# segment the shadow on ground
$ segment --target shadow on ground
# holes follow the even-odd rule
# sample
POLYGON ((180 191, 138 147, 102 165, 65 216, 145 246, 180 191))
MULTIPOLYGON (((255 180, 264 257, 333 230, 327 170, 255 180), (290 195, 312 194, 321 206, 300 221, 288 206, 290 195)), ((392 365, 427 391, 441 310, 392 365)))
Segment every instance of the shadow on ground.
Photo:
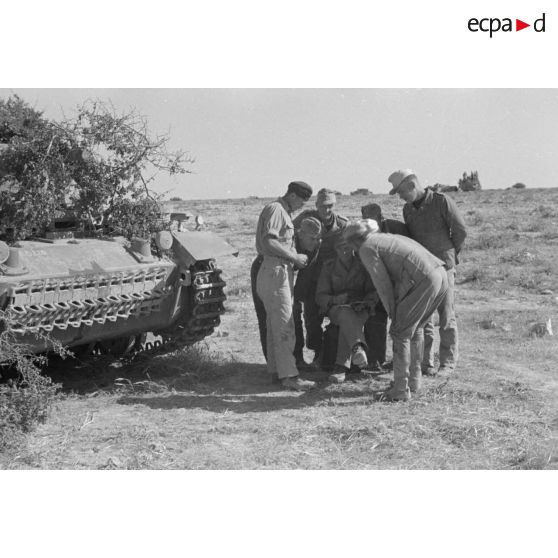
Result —
POLYGON ((271 394, 269 388, 267 391, 268 395, 244 394, 233 394, 229 393, 220 395, 212 394, 208 395, 196 394, 177 394, 153 396, 123 396, 116 402, 123 405, 145 405, 152 409, 166 410, 177 409, 199 409, 222 414, 226 412, 239 413, 264 412, 299 409, 311 406, 332 405, 338 406, 354 405, 357 397, 361 406, 367 399, 370 403, 376 400, 380 390, 368 389, 333 391, 319 388, 299 394, 286 392, 282 390, 276 394, 271 394))
MULTIPOLYGON (((277 408, 281 406, 279 400, 284 399, 294 406, 299 407, 294 401, 300 399, 304 402, 311 399, 311 394, 299 394, 285 391, 281 385, 271 383, 265 364, 235 361, 205 363, 197 368, 190 366, 175 356, 168 358, 163 357, 140 358, 127 361, 118 360, 108 357, 99 357, 82 361, 75 359, 51 359, 45 372, 55 382, 60 384, 63 392, 88 396, 99 392, 112 393, 124 393, 129 396, 157 394, 156 400, 161 400, 162 408, 168 408, 169 393, 172 398, 183 396, 173 395, 177 392, 186 392, 196 394, 185 398, 197 395, 226 397, 230 398, 234 396, 244 397, 270 394, 267 405, 264 401, 244 402, 248 407, 277 408), (278 396, 279 393, 286 393, 285 397, 278 396)), ((321 385, 327 385, 327 372, 316 371, 304 373, 303 377, 316 381, 321 385)), ((357 375, 350 374, 347 383, 342 389, 343 397, 351 396, 349 386, 357 375)), ((330 398, 335 391, 332 385, 333 390, 328 389, 322 399, 330 398)), ((219 412, 223 411, 232 405, 223 398, 225 402, 219 412)), ((185 401, 185 407, 195 406, 193 401, 189 403, 185 401)), ((385 379, 375 374, 374 379, 385 379)), ((145 405, 147 400, 141 399, 145 405)))

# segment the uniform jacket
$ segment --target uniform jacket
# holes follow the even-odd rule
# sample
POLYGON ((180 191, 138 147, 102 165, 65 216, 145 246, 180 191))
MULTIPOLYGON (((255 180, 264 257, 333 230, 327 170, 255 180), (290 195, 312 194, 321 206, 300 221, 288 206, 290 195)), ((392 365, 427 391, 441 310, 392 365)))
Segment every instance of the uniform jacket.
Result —
POLYGON ((348 303, 360 301, 370 301, 373 308, 378 301, 378 297, 370 276, 357 256, 354 256, 348 267, 339 259, 330 260, 324 264, 320 273, 315 298, 322 314, 326 314, 329 309, 333 304, 333 297, 344 293, 348 294, 348 303))
POLYGON ((259 255, 276 256, 263 241, 266 236, 270 235, 274 237, 283 244, 286 249, 294 250, 294 227, 291 218, 290 210, 287 203, 282 197, 265 206, 261 213, 257 224, 256 235, 256 249, 259 255))
POLYGON ((444 262, 435 256, 422 246, 412 239, 388 233, 382 234, 376 233, 369 236, 359 249, 359 255, 364 266, 370 275, 380 298, 389 315, 393 318, 395 314, 395 307, 415 285, 432 273, 436 268, 444 266, 444 262))
MULTIPOLYGON (((327 261, 336 258, 335 245, 340 238, 343 230, 348 225, 348 219, 333 212, 333 219, 331 224, 327 227, 323 225, 321 246, 316 261, 302 270, 303 275, 306 275, 308 283, 317 283, 322 266, 327 261)), ((294 223, 295 229, 299 227, 301 221, 307 217, 313 217, 321 221, 317 210, 305 210, 294 219, 294 223)))
POLYGON ((458 262, 457 255, 461 249, 467 234, 465 224, 454 200, 442 193, 426 190, 425 196, 417 208, 411 201, 403 206, 403 216, 411 237, 425 247, 436 256, 444 261, 448 269, 453 268, 458 262))

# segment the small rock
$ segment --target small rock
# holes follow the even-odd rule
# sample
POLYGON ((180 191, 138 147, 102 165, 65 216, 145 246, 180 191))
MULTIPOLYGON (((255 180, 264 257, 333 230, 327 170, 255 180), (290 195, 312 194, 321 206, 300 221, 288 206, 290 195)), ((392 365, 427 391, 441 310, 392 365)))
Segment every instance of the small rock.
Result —
POLYGON ((483 320, 485 321, 481 321, 479 324, 482 329, 493 329, 497 327, 495 322, 492 320, 483 320))
POLYGON ((512 328, 510 324, 505 323, 500 326, 503 331, 507 332, 511 332, 512 328))
POLYGON ((542 295, 552 295, 554 294, 552 290, 548 289, 543 289, 545 290, 541 290, 540 293, 542 295))

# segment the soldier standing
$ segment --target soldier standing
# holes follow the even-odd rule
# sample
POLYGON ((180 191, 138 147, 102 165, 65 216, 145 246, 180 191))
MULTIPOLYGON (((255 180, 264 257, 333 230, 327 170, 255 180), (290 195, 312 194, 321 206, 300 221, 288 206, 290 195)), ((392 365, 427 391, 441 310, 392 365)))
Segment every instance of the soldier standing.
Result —
POLYGON ((290 214, 303 207, 312 194, 312 188, 303 181, 290 182, 284 196, 265 206, 259 217, 256 233, 256 247, 258 254, 263 255, 263 261, 257 275, 256 290, 259 297, 263 302, 266 313, 267 339, 267 368, 272 376, 276 374, 284 387, 297 390, 305 390, 315 387, 315 382, 300 379, 293 354, 295 343, 295 333, 293 317, 293 283, 294 267, 301 269, 305 268, 308 262, 308 256, 297 253, 294 247, 294 227, 290 214))
POLYGON ((454 370, 458 359, 458 331, 454 305, 455 293, 455 278, 458 255, 461 250, 467 234, 464 221, 453 199, 445 194, 423 188, 414 172, 410 168, 393 172, 388 179, 392 186, 390 195, 398 194, 400 198, 406 202, 403 208, 403 217, 411 237, 444 262, 447 270, 448 282, 448 294, 444 299, 443 304, 437 309, 439 316, 440 347, 439 354, 440 366, 437 372, 434 366, 434 352, 433 347, 434 333, 433 316, 424 327, 424 355, 421 369, 425 375, 447 374, 454 370))
MULTIPOLYGON (((314 261, 318 254, 321 240, 321 222, 314 218, 309 217, 302 220, 299 227, 295 232, 295 248, 297 252, 308 256, 308 266, 314 261)), ((303 355, 304 341, 304 334, 302 322, 302 301, 300 293, 305 292, 304 277, 298 272, 294 287, 293 317, 295 328, 295 343, 294 354, 297 368, 305 366, 303 355)), ((251 291, 257 318, 263 354, 267 361, 267 348, 266 313, 264 305, 257 293, 256 286, 258 272, 263 262, 263 255, 258 254, 251 265, 251 291)))

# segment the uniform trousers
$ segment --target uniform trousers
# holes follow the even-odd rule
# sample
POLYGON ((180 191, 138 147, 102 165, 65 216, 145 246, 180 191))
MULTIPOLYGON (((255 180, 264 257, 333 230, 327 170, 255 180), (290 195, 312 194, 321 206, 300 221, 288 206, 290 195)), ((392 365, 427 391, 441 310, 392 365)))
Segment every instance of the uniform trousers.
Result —
MULTIPOLYGON (((263 256, 257 256, 252 263, 250 272, 251 278, 251 292, 258 323, 259 335, 263 354, 267 361, 267 327, 266 323, 267 319, 265 307, 260 297, 258 296, 256 286, 257 276, 263 260, 263 256)), ((303 361, 304 333, 302 321, 302 301, 295 299, 293 303, 293 316, 295 328, 295 340, 294 356, 297 361, 303 361)))
POLYGON ((420 382, 424 338, 423 327, 434 311, 442 305, 448 290, 448 278, 445 268, 441 266, 435 269, 415 285, 401 300, 396 303, 395 312, 390 329, 393 345, 394 390, 398 395, 406 392, 409 386, 417 389, 420 382))
MULTIPOLYGON (((455 279, 456 269, 447 269, 448 289, 447 295, 437 309, 439 316, 439 332, 440 338, 439 359, 441 367, 448 367, 452 369, 455 367, 458 357, 458 335, 457 322, 455 312, 455 279)), ((424 327, 424 353, 422 361, 422 369, 434 367, 434 313, 424 327)))
POLYGON ((257 294, 262 301, 266 312, 266 342, 267 366, 269 374, 276 374, 280 379, 297 376, 298 372, 293 354, 295 343, 295 330, 293 316, 293 264, 284 263, 278 258, 265 256, 257 276, 256 289, 257 294))
POLYGON ((332 307, 328 312, 328 316, 332 322, 339 327, 339 331, 335 364, 340 365, 346 368, 351 368, 351 362, 352 350, 356 343, 360 343, 366 348, 364 329, 364 325, 369 317, 369 311, 363 310, 358 312, 349 307, 336 305, 332 307))

